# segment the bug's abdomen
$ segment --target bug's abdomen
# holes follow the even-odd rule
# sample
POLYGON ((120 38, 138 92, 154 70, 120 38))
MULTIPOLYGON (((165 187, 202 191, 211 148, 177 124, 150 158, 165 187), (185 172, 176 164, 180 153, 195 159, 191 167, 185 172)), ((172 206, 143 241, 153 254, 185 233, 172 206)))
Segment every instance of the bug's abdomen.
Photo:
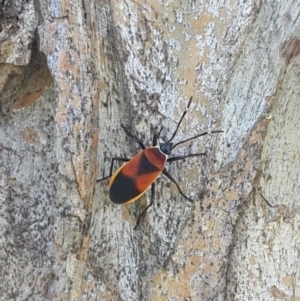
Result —
POLYGON ((112 202, 118 204, 130 203, 135 201, 141 197, 148 189, 151 185, 162 172, 166 162, 167 157, 159 151, 158 147, 152 147, 144 150, 139 153, 128 162, 118 169, 112 177, 109 185, 110 187, 109 195, 112 202))

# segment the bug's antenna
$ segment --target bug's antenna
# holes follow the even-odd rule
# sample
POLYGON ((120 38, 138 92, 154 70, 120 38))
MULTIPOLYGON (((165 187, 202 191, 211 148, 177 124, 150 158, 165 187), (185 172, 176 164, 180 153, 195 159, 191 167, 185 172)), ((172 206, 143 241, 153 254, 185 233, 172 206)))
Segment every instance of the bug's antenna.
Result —
POLYGON ((191 96, 188 104, 180 120, 174 133, 171 138, 171 139, 166 142, 167 143, 171 142, 176 135, 182 121, 187 112, 188 109, 191 103, 193 96, 191 96))
POLYGON ((202 136, 206 135, 210 133, 220 133, 225 132, 221 130, 217 130, 218 131, 205 132, 201 134, 195 136, 179 142, 173 145, 173 149, 179 145, 191 140, 195 139, 202 136))

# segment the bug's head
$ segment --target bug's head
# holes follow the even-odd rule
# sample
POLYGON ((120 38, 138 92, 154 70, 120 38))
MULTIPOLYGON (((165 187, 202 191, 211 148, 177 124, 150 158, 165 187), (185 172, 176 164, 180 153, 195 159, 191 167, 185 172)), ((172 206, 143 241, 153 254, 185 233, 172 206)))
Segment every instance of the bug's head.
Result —
POLYGON ((170 155, 173 148, 173 143, 169 142, 165 142, 167 143, 161 143, 159 147, 161 152, 167 155, 170 155))

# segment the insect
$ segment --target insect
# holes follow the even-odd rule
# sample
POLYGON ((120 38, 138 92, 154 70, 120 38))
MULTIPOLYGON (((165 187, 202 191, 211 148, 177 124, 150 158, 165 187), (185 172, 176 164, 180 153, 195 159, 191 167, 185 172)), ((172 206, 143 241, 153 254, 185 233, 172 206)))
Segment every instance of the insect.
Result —
MULTIPOLYGON (((169 157, 173 149, 182 144, 189 141, 208 134, 210 132, 205 132, 176 143, 170 142, 175 138, 182 121, 186 114, 190 106, 193 97, 191 97, 187 106, 179 121, 173 134, 167 142, 158 144, 159 134, 154 134, 153 139, 153 146, 146 148, 142 141, 137 137, 129 132, 127 128, 121 124, 127 136, 136 140, 142 150, 131 159, 122 157, 114 157, 112 160, 109 175, 96 181, 99 182, 111 177, 109 184, 109 196, 112 202, 116 204, 127 204, 135 202, 137 200, 151 187, 151 197, 149 205, 145 208, 139 216, 137 222, 136 227, 138 226, 140 219, 155 201, 155 180, 163 173, 169 180, 175 184, 180 194, 189 201, 194 201, 184 194, 176 181, 170 173, 165 168, 166 163, 186 159, 184 158, 206 155, 205 153, 200 153, 169 157), (115 160, 125 162, 113 175, 112 173, 115 160)), ((221 129, 216 131, 211 131, 210 133, 222 133, 221 129)))

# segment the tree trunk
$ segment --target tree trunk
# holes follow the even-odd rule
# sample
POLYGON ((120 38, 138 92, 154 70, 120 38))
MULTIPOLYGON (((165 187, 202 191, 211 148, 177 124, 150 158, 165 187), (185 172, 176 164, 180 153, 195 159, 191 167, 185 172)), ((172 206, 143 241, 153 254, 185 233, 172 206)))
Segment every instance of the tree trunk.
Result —
MULTIPOLYGON (((0 3, 1 18, 0 71, 0 265, 1 269, 0 300, 110 300, 114 301, 167 300, 217 301, 246 300, 300 300, 299 230, 300 142, 299 121, 300 1, 170 1, 86 1, 13 0, 0 3), (167 164, 166 169, 177 180, 182 192, 195 201, 185 199, 164 174, 156 182, 155 200, 135 230, 137 218, 150 201, 150 190, 138 201, 128 205, 116 205, 109 202, 108 181, 95 181, 109 174, 112 157, 132 157, 141 150, 136 141, 125 134, 121 123, 150 147, 154 133, 160 132, 161 142, 171 138, 191 96, 193 101, 174 139, 174 144, 203 132, 223 129, 224 133, 210 134, 183 144, 174 149, 172 156, 206 152, 206 156, 193 157, 167 164)), ((121 165, 115 163, 114 171, 121 165)))

